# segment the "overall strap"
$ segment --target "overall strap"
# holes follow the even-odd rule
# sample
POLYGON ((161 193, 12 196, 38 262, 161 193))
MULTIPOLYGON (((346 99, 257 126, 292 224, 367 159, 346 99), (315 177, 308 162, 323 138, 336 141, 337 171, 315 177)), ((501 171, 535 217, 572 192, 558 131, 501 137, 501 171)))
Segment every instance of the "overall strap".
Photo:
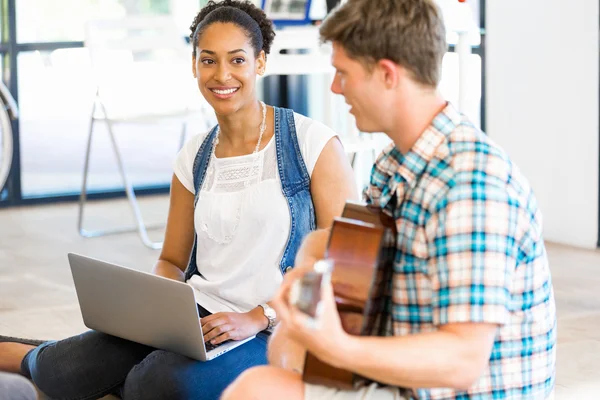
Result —
MULTIPOLYGON (((203 184, 210 160, 213 145, 217 131, 218 125, 212 129, 204 140, 199 149, 193 164, 193 180, 195 193, 194 208, 196 207, 201 189, 203 184)), ((193 275, 198 274, 198 270, 196 261, 197 243, 197 235, 195 232, 194 237, 194 242, 188 266, 185 272, 185 281, 189 280, 193 275)))

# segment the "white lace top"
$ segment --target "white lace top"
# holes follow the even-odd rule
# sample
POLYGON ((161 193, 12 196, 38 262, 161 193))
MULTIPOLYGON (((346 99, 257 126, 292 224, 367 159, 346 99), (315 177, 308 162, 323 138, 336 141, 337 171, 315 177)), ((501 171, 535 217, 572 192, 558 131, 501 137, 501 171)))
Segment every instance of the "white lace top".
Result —
MULTIPOLYGON (((197 302, 212 313, 225 311, 246 312, 271 299, 282 281, 279 264, 290 233, 290 216, 287 202, 282 192, 277 166, 275 137, 258 154, 226 158, 211 158, 195 211, 195 228, 198 236, 197 265, 201 276, 195 275, 187 281, 195 290, 197 302)), ((298 140, 303 158, 310 176, 325 144, 336 134, 323 124, 298 114, 294 114, 298 140)), ((174 164, 174 171, 179 181, 194 194, 192 167, 197 153, 207 134, 203 133, 190 139, 178 155, 174 164)))

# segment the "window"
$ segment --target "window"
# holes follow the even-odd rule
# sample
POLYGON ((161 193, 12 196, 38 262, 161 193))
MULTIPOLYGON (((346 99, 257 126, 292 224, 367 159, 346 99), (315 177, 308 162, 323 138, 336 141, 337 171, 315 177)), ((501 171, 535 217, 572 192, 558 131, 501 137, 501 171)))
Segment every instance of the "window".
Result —
MULTIPOLYGON (((83 164, 95 89, 88 54, 85 48, 24 52, 19 54, 19 86, 21 113, 20 122, 22 190, 24 197, 42 196, 58 192, 62 193, 79 192, 81 185, 83 164)), ((172 174, 172 161, 178 149, 180 129, 180 124, 168 124, 156 126, 144 124, 116 124, 114 128, 129 174, 134 184, 139 186, 168 185, 172 174)), ((112 148, 104 123, 95 124, 92 158, 90 169, 89 187, 93 192, 122 187, 121 179, 117 169, 112 148)))
MULTIPOLYGON (((95 88, 92 78, 89 56, 82 43, 86 21, 92 18, 118 18, 125 15, 146 14, 171 14, 181 27, 182 36, 186 36, 191 22, 199 7, 199 0, 0 0, 2 41, 0 55, 14 50, 14 54, 4 58, 3 78, 18 99, 20 115, 16 130, 19 142, 18 162, 11 177, 10 192, 5 192, 0 200, 0 206, 57 199, 76 198, 81 187, 83 163, 95 88), (6 64, 11 58, 17 61, 11 65, 6 64)), ((157 127, 131 126, 128 134, 118 136, 125 156, 129 175, 137 188, 167 191, 172 172, 171 164, 179 144, 180 124, 157 127)), ((122 187, 104 125, 100 123, 94 129, 95 140, 90 168, 89 186, 91 191, 106 193, 118 191, 122 187)), ((188 132, 194 132, 193 126, 188 132)))
POLYGON ((148 13, 169 14, 171 5, 169 0, 17 0, 16 5, 17 29, 17 43, 26 43, 78 41, 83 40, 85 23, 88 19, 116 18, 128 15, 148 13))

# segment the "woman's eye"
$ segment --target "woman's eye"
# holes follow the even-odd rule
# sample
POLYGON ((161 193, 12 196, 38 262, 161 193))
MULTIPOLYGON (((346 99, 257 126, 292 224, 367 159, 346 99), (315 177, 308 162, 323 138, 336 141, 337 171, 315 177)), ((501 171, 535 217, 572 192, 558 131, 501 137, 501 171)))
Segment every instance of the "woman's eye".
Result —
POLYGON ((203 59, 200 61, 204 64, 214 64, 214 61, 211 59, 203 59))
POLYGON ((233 61, 234 64, 241 64, 245 62, 244 58, 238 57, 239 58, 234 58, 233 61))

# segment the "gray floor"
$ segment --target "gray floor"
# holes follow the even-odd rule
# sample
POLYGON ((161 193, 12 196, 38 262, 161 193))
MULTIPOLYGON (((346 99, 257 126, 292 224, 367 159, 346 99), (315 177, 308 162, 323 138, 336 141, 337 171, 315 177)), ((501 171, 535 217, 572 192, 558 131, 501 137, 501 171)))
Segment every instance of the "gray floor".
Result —
MULTIPOLYGON (((92 239, 82 239, 76 232, 76 204, 60 205, 0 210, 0 334, 55 339, 78 333, 85 329, 80 316, 66 257, 66 252, 78 252, 149 272, 159 252, 146 249, 135 234, 124 234, 92 239)), ((600 251, 586 251, 548 243, 548 249, 553 273, 559 321, 558 369, 556 399, 596 399, 600 398, 600 259, 600 251)), ((131 221, 127 204, 120 200, 93 203, 87 215, 89 227, 101 227, 131 221)), ((142 199, 142 210, 148 222, 159 222, 165 219, 168 203, 166 196, 142 199)), ((159 240, 163 232, 154 230, 152 239, 159 240)))

